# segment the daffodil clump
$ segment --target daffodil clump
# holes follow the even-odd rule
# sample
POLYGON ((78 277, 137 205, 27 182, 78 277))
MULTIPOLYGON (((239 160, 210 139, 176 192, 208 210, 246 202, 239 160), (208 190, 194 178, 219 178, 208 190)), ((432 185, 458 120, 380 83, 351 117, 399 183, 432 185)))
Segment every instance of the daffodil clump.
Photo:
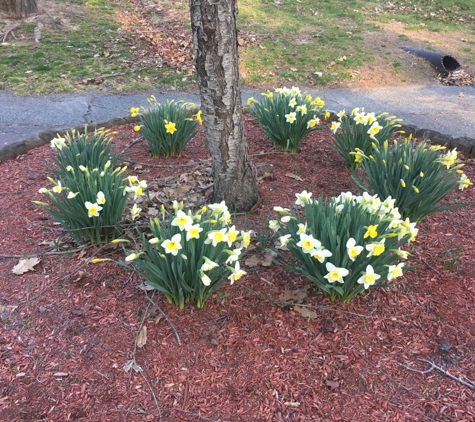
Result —
POLYGON ((461 169, 464 164, 458 164, 456 149, 446 152, 444 147, 436 145, 430 146, 423 142, 416 145, 410 137, 403 140, 395 141, 391 144, 386 141, 382 143, 373 143, 371 153, 362 155, 362 171, 352 173, 357 186, 371 194, 376 194, 381 197, 392 196, 403 218, 408 218, 412 221, 419 222, 427 216, 434 213, 465 206, 466 204, 459 204, 444 206, 436 205, 456 187, 462 190, 473 184, 461 169))
POLYGON ((140 116, 140 125, 135 125, 134 130, 140 133, 146 140, 154 158, 161 156, 169 156, 181 153, 188 142, 195 136, 197 132, 196 128, 198 123, 202 124, 201 111, 198 111, 194 118, 190 117, 190 113, 189 108, 195 106, 194 104, 181 101, 177 103, 172 100, 167 100, 165 104, 158 103, 153 95, 147 100, 150 106, 147 110, 143 107, 138 108, 132 107, 130 110, 132 117, 140 116))
POLYGON ((276 251, 289 269, 303 275, 315 284, 333 300, 337 298, 343 302, 347 302, 356 295, 370 288, 386 286, 385 282, 390 281, 402 275, 404 270, 411 269, 403 263, 410 253, 400 248, 407 243, 416 239, 418 230, 409 219, 403 220, 391 197, 382 200, 376 195, 371 196, 365 192, 362 196, 356 196, 348 191, 335 198, 314 200, 311 193, 304 191, 297 195, 295 211, 279 207, 273 209, 280 214, 279 219, 269 221, 269 227, 277 233, 280 246, 276 251), (281 250, 285 246, 295 258, 295 262, 290 262, 281 250))
POLYGON ((319 116, 321 111, 324 106, 324 102, 318 97, 313 100, 311 94, 301 93, 300 88, 294 87, 290 89, 284 87, 275 89, 275 92, 269 91, 262 93, 262 97, 258 101, 251 97, 247 102, 250 114, 259 124, 270 140, 279 148, 285 151, 296 152, 303 139, 311 132, 317 130, 320 122, 319 116))
POLYGON ((231 216, 224 201, 204 207, 197 212, 183 211, 183 204, 174 202, 173 211, 168 213, 163 206, 161 220, 156 218, 149 223, 153 238, 141 234, 142 251, 129 252, 122 265, 132 265, 137 273, 143 277, 148 285, 162 292, 170 303, 174 303, 182 309, 187 302, 195 302, 199 308, 203 307, 206 300, 227 280, 232 284, 246 274, 240 267, 239 261, 244 249, 249 246, 252 232, 238 231, 231 221, 231 216))
POLYGON ((88 166, 91 168, 98 168, 103 167, 109 160, 114 168, 121 155, 115 153, 112 149, 111 140, 114 133, 107 129, 102 128, 95 130, 92 134, 88 133, 87 127, 84 134, 80 134, 74 129, 71 133, 67 133, 62 137, 58 136, 50 142, 52 148, 55 153, 52 157, 53 165, 47 165, 55 178, 59 178, 62 174, 66 174, 71 167, 78 172, 81 166, 88 166))
POLYGON ((342 155, 352 169, 356 169, 363 162, 363 156, 371 154, 372 144, 375 141, 384 141, 391 138, 394 134, 398 133, 402 119, 398 119, 394 116, 390 116, 386 113, 375 115, 375 113, 365 113, 364 108, 354 108, 348 117, 344 109, 337 113, 338 121, 333 121, 330 128, 334 135, 334 139, 330 143, 331 147, 342 155))
MULTIPOLYGON (((129 194, 133 194, 135 198, 142 195, 147 187, 146 181, 140 181, 134 176, 126 176, 126 167, 115 167, 112 163, 118 161, 116 156, 109 157, 105 154, 107 161, 95 167, 86 164, 86 157, 94 156, 99 147, 94 143, 94 139, 87 143, 85 149, 75 157, 71 152, 80 149, 72 137, 66 144, 62 138, 55 138, 51 143, 57 155, 52 159, 57 167, 50 167, 55 177, 47 177, 52 186, 42 188, 38 191, 47 197, 50 202, 32 201, 37 205, 43 206, 48 213, 59 223, 64 227, 75 240, 82 243, 87 240, 93 243, 112 240, 120 235, 124 210, 129 194)), ((135 203, 130 212, 130 219, 134 219, 140 214, 140 210, 135 203)), ((95 162, 100 163, 103 156, 99 153, 95 162)))

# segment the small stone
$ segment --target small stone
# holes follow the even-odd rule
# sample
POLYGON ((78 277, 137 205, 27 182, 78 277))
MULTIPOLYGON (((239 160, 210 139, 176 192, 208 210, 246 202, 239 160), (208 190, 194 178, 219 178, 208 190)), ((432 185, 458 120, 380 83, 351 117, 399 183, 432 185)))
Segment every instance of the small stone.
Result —
POLYGON ((40 306, 39 308, 39 312, 42 313, 43 313, 47 310, 44 306, 40 306))
POLYGON ((213 338, 212 340, 211 338, 211 344, 215 345, 215 346, 219 345, 219 341, 217 339, 213 338))

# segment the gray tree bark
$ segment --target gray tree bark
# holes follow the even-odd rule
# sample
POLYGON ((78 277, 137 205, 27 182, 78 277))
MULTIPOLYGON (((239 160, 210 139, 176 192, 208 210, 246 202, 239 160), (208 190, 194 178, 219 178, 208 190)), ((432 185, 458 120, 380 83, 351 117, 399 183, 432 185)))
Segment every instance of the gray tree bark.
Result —
POLYGON ((12 18, 19 19, 27 17, 38 12, 37 1, 35 0, 0 0, 0 13, 12 18))
POLYGON ((237 15, 236 0, 190 0, 191 23, 198 80, 200 91, 202 116, 205 134, 211 154, 214 179, 213 201, 224 201, 237 211, 249 211, 259 198, 256 176, 250 163, 244 130, 240 84, 236 19, 237 15))

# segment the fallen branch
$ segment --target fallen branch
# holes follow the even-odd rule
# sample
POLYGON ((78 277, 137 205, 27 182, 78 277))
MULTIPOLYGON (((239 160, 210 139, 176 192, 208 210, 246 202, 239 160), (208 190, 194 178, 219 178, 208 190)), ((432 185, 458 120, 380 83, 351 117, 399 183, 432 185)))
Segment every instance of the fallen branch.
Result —
POLYGON ((20 26, 20 24, 15 24, 10 27, 5 29, 5 32, 3 38, 2 43, 5 43, 8 36, 11 31, 13 37, 16 38, 13 33, 12 31, 20 26))
POLYGON ((171 327, 174 332, 177 339, 178 344, 181 345, 181 341, 177 331, 173 324, 171 322, 168 317, 161 309, 152 299, 148 297, 147 293, 145 291, 145 296, 147 300, 151 302, 161 313, 167 321, 171 327))
POLYGON ((434 369, 439 371, 451 379, 460 383, 471 389, 475 389, 475 383, 468 379, 469 378, 464 377, 468 382, 465 381, 460 378, 456 377, 443 369, 432 362, 428 360, 422 359, 418 359, 419 361, 427 363, 430 366, 429 369, 423 371, 408 367, 402 364, 397 362, 397 364, 403 367, 408 370, 422 374, 430 373, 434 369))

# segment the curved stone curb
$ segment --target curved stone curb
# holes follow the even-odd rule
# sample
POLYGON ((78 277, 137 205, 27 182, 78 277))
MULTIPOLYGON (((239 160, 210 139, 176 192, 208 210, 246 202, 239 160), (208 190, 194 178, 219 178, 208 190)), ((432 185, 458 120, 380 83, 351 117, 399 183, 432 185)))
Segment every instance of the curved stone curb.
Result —
MULTIPOLYGON (((100 128, 111 128, 131 123, 136 123, 140 121, 140 117, 131 117, 130 115, 122 118, 113 118, 106 121, 89 123, 89 124, 67 129, 41 131, 37 137, 32 137, 17 143, 7 145, 0 149, 0 163, 10 159, 13 159, 28 152, 33 148, 47 144, 58 135, 62 136, 71 131, 75 130, 80 133, 84 133, 85 129, 92 130, 100 128)), ((417 139, 428 140, 435 144, 445 146, 450 149, 457 148, 457 151, 461 152, 471 157, 475 157, 475 139, 467 137, 456 138, 433 130, 420 128, 414 125, 402 125, 401 130, 417 139)), ((330 110, 330 116, 329 120, 333 121, 338 119, 336 112, 330 110)), ((247 107, 243 107, 244 113, 248 113, 247 107)), ((196 113, 198 109, 192 109, 190 113, 196 113)))
POLYGON ((17 143, 7 145, 0 149, 0 163, 17 157, 26 153, 33 148, 47 144, 57 135, 64 136, 65 134, 74 130, 80 133, 84 133, 86 129, 94 131, 99 128, 111 128, 131 123, 135 123, 140 121, 139 117, 126 116, 122 118, 113 118, 107 121, 95 122, 84 125, 66 129, 50 130, 40 132, 37 137, 32 137, 17 143))

